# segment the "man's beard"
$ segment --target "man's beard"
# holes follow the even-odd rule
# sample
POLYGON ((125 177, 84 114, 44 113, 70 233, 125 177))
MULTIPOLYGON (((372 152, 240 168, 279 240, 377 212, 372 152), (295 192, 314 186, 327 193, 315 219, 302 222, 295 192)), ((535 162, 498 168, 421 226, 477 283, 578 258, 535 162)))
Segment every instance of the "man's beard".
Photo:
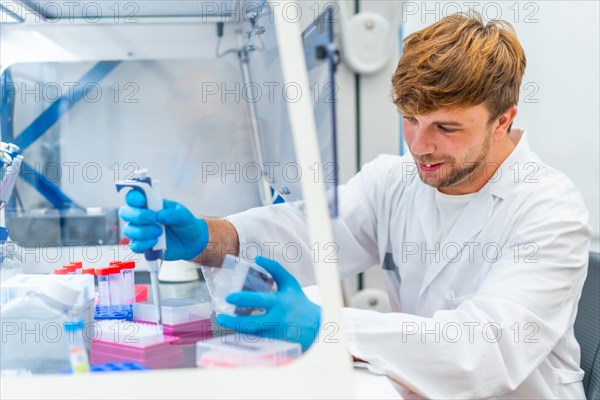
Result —
MULTIPOLYGON (((486 158, 489 152, 489 148, 491 141, 491 131, 480 148, 479 154, 474 161, 471 161, 462 165, 458 163, 453 159, 442 161, 430 160, 428 156, 420 157, 417 162, 428 164, 433 164, 443 162, 444 164, 441 169, 437 172, 441 178, 441 179, 433 183, 427 181, 424 177, 425 174, 418 168, 420 178, 425 183, 433 187, 438 188, 449 187, 454 186, 460 183, 483 165, 486 158)), ((469 179, 473 180, 474 176, 469 179)))

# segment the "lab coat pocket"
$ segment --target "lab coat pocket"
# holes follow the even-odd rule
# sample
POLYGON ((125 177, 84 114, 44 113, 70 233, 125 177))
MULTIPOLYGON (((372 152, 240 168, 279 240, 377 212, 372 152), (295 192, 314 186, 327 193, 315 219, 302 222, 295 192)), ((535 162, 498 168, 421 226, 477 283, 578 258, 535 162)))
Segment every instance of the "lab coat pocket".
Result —
POLYGON ((463 302, 471 298, 475 295, 475 292, 470 293, 466 294, 462 294, 457 296, 454 291, 455 290, 449 289, 446 293, 444 297, 447 304, 450 308, 450 309, 454 309, 459 307, 463 302))

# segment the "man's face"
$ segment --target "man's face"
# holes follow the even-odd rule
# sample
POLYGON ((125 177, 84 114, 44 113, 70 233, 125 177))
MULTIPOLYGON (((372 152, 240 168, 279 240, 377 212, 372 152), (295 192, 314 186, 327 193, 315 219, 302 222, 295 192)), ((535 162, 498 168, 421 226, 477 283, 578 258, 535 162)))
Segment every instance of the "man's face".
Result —
POLYGON ((454 109, 441 109, 426 115, 408 116, 403 117, 403 131, 405 139, 417 165, 419 175, 423 182, 445 193, 454 194, 462 194, 476 192, 481 186, 482 179, 487 180, 484 176, 484 171, 489 160, 489 155, 492 143, 492 127, 489 123, 490 114, 486 106, 481 104, 473 107, 454 109))

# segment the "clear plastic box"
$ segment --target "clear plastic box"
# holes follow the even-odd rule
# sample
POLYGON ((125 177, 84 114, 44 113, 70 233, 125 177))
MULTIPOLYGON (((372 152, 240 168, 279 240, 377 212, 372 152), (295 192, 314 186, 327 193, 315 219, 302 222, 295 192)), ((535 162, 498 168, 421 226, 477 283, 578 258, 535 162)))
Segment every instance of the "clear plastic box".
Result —
POLYGON ((203 368, 217 367, 226 368, 251 367, 273 367, 288 364, 301 356, 302 352, 300 344, 267 338, 245 335, 233 334, 196 343, 196 366, 203 368))
POLYGON ((275 290, 275 284, 273 279, 263 268, 239 258, 227 255, 222 266, 213 277, 214 290, 211 294, 213 307, 216 312, 231 315, 249 315, 263 312, 264 310, 246 307, 237 307, 227 302, 225 297, 234 292, 243 291, 271 291, 275 290))
MULTIPOLYGON (((170 325, 174 325, 203 320, 210 318, 211 314, 210 302, 184 299, 167 298, 161 300, 162 315, 162 323, 170 325)), ((157 318, 155 305, 152 302, 134 303, 134 320, 150 322, 157 322, 157 318)))

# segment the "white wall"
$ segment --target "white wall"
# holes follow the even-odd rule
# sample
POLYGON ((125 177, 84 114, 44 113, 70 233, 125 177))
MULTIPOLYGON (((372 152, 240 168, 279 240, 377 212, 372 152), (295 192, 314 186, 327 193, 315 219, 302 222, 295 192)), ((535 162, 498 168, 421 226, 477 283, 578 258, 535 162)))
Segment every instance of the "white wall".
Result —
MULTIPOLYGON (((589 210, 594 239, 592 247, 598 252, 598 237, 600 230, 600 173, 599 74, 599 1, 403 1, 396 4, 403 9, 403 26, 404 36, 430 25, 445 16, 459 11, 468 12, 471 6, 481 12, 485 19, 499 18, 510 22, 514 27, 526 53, 528 64, 522 85, 518 115, 514 125, 527 129, 531 147, 546 163, 568 175, 582 193, 589 210)), ((363 147, 361 163, 367 162, 379 153, 388 153, 396 151, 390 144, 398 134, 396 126, 369 133, 368 152, 363 147)), ((374 120, 388 119, 392 111, 382 107, 378 112, 371 111, 365 116, 374 120)), ((389 93, 389 83, 384 80, 376 87, 370 85, 370 91, 384 97, 389 93)), ((362 99, 368 103, 371 99, 362 99)))
MULTIPOLYGON (((590 221, 593 229, 592 250, 599 251, 600 210, 600 177, 599 74, 599 2, 593 1, 395 1, 393 6, 401 8, 402 33, 404 37, 437 21, 445 16, 459 11, 468 12, 472 6, 487 19, 501 18, 513 24, 526 53, 528 65, 523 81, 518 116, 514 124, 527 129, 531 146, 545 162, 567 174, 582 193, 590 214, 590 221)), ((391 77, 396 67, 400 45, 398 40, 396 53, 386 68, 373 77, 361 77, 360 103, 362 107, 360 153, 360 165, 364 164, 382 153, 399 154, 399 116, 388 98, 391 77)), ((364 276, 364 287, 384 288, 380 268, 371 268, 364 276)), ((361 11, 374 11, 389 16, 389 4, 371 0, 361 0, 361 11)), ((354 108, 340 107, 340 121, 354 120, 354 108)), ((353 84, 348 75, 338 76, 342 90, 353 84)), ((345 285, 348 296, 355 292, 355 279, 348 279, 345 285)))

